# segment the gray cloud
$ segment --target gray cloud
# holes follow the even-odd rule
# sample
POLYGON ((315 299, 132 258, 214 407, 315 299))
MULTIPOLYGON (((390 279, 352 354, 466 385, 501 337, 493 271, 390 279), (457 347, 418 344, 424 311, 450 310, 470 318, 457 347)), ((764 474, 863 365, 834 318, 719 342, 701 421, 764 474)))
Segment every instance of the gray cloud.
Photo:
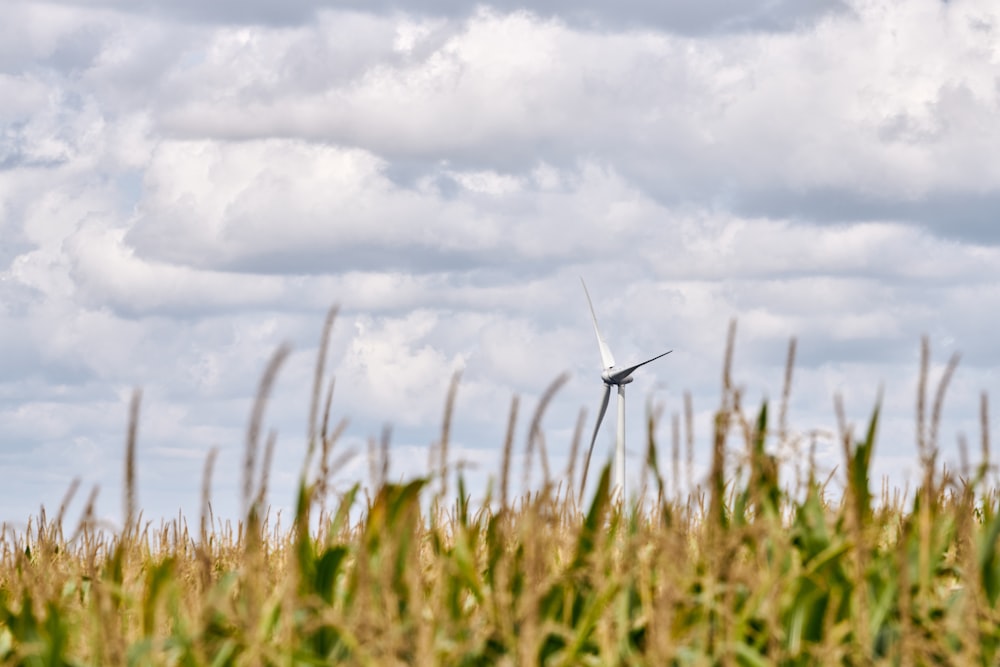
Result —
POLYGON ((999 244, 1000 237, 1000 190, 978 191, 974 190, 935 192, 916 198, 880 197, 876 195, 847 190, 821 190, 804 192, 782 191, 752 193, 729 203, 733 211, 739 214, 757 217, 789 218, 819 224, 888 220, 912 223, 922 226, 940 237, 979 243, 999 244))
MULTIPOLYGON (((616 29, 641 27, 693 35, 753 31, 789 31, 815 21, 831 13, 847 11, 848 5, 840 0, 753 0, 737 3, 726 0, 709 0, 694 4, 673 0, 658 2, 647 0, 627 0, 611 5, 593 0, 566 2, 562 0, 540 0, 528 3, 521 0, 495 0, 486 6, 498 12, 526 11, 545 17, 556 17, 572 24, 592 28, 616 29)), ((384 14, 392 12, 462 20, 485 5, 474 5, 458 0, 424 0, 401 2, 397 0, 295 0, 279 3, 263 0, 204 2, 193 0, 177 0, 167 4, 153 0, 124 1, 120 0, 88 0, 85 4, 184 20, 224 24, 252 24, 278 26, 294 26, 310 22, 318 12, 332 10, 384 14)), ((81 0, 62 0, 66 4, 84 4, 81 0)))

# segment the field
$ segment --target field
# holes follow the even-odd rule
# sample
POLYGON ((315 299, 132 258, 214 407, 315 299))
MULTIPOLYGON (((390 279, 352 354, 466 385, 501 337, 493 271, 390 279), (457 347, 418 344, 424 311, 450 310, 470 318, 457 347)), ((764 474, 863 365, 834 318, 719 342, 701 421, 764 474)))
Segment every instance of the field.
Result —
MULTIPOLYGON (((340 495, 330 493, 326 481, 337 464, 337 427, 330 425, 323 356, 333 317, 324 330, 313 395, 310 445, 291 526, 274 526, 264 506, 271 445, 259 442, 264 405, 285 353, 280 349, 264 374, 247 437, 243 521, 233 526, 213 522, 208 505, 213 456, 206 461, 204 509, 197 523, 178 519, 155 527, 143 523, 135 504, 135 474, 127 474, 125 528, 112 533, 95 521, 92 502, 78 522, 42 515, 32 518, 26 531, 5 530, 0 540, 0 661, 13 665, 633 665, 996 664, 1000 658, 1000 497, 991 485, 988 409, 983 396, 981 462, 952 475, 941 467, 937 453, 937 423, 953 362, 935 388, 928 387, 928 350, 925 342, 916 418, 923 483, 908 496, 871 490, 869 471, 878 429, 878 405, 857 433, 841 416, 843 494, 834 499, 808 460, 799 484, 780 479, 775 444, 797 437, 783 425, 795 351, 791 345, 784 397, 775 412, 769 404, 746 409, 730 378, 731 334, 715 427, 711 472, 692 494, 676 493, 680 448, 691 437, 690 419, 674 421, 669 468, 659 466, 656 413, 649 414, 646 503, 623 503, 611 493, 608 468, 593 471, 597 489, 580 498, 585 469, 559 471, 531 496, 507 498, 517 402, 512 409, 502 468, 489 501, 474 505, 448 455, 449 425, 457 381, 453 382, 437 452, 440 470, 430 478, 391 485, 380 472, 389 452, 375 444, 371 452, 373 482, 340 495), (735 433, 742 444, 736 452, 725 445, 735 433)), ((135 396, 127 449, 127 470, 134 471, 139 394, 135 396)), ((524 447, 530 460, 546 461, 544 439, 536 429, 524 447)), ((541 399, 539 416, 559 382, 541 399)))

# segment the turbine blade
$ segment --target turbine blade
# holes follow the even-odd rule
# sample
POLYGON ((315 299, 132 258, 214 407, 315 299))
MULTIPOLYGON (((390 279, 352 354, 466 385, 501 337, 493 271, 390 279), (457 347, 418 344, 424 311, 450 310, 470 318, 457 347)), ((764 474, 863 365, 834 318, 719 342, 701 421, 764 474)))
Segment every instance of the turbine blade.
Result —
POLYGON ((640 363, 616 372, 609 377, 614 382, 619 382, 630 376, 636 369, 671 353, 673 351, 671 350, 640 363))
POLYGON ((586 486, 586 482, 593 450, 599 430, 606 412, 609 403, 611 391, 611 385, 605 384, 601 407, 600 408, 583 469, 580 492, 581 499, 586 486))
POLYGON ((598 341, 601 356, 604 369, 609 369, 615 366, 614 358, 608 346, 599 329, 595 312, 587 288, 581 276, 581 283, 583 286, 592 317, 593 324, 598 341))

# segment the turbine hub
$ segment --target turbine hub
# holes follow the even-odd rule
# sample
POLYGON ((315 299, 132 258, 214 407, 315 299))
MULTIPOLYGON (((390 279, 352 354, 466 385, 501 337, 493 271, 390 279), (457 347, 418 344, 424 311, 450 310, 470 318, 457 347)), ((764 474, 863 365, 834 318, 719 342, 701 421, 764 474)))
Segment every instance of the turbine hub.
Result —
POLYGON ((610 385, 624 385, 632 382, 634 378, 630 375, 624 378, 616 379, 615 374, 618 369, 612 368, 602 371, 601 377, 605 384, 610 385))

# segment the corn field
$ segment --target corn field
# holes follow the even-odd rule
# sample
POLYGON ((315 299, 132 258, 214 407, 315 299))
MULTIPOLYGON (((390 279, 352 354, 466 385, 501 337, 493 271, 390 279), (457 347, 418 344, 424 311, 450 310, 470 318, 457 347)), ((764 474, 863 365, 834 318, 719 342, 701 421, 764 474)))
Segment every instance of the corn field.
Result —
MULTIPOLYGON (((878 405, 857 435, 841 416, 843 493, 834 499, 812 464, 797 490, 784 483, 773 442, 791 437, 783 423, 794 354, 793 342, 778 420, 767 403, 748 412, 730 378, 732 333, 726 359, 721 403, 715 417, 711 471, 691 493, 675 493, 659 463, 656 413, 649 414, 644 499, 625 502, 613 494, 607 468, 594 472, 597 487, 584 497, 571 470, 528 495, 507 499, 515 402, 497 489, 486 501, 473 502, 459 472, 447 467, 447 440, 455 389, 448 395, 437 474, 396 485, 377 475, 373 485, 334 495, 326 485, 340 428, 329 426, 330 392, 322 410, 323 356, 333 314, 324 330, 313 398, 310 443, 291 524, 285 529, 272 525, 264 505, 271 442, 258 462, 260 424, 268 393, 285 353, 280 350, 264 374, 247 437, 243 520, 234 526, 213 523, 206 506, 213 456, 206 461, 205 508, 197 525, 178 519, 153 527, 142 523, 134 502, 137 394, 128 436, 124 529, 111 532, 95 521, 92 500, 77 525, 40 513, 21 531, 5 530, 0 540, 0 661, 12 665, 575 665, 996 665, 1000 660, 1000 497, 990 483, 988 408, 983 397, 981 463, 956 475, 938 462, 937 421, 954 360, 929 401, 926 341, 917 405, 918 443, 923 482, 909 496, 872 492, 869 476, 879 423, 878 405)), ((545 447, 533 438, 527 450, 545 447)))

